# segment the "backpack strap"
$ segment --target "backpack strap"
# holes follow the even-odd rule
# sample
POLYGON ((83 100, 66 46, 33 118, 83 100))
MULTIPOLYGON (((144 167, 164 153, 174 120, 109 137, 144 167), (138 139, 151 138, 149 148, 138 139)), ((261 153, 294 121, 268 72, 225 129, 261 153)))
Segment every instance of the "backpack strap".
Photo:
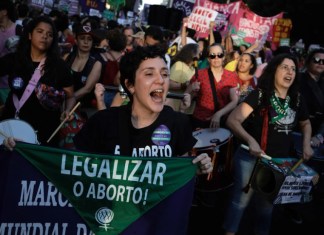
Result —
MULTIPOLYGON (((107 53, 108 54, 112 57, 113 60, 111 61, 115 61, 119 62, 120 58, 121 60, 122 55, 117 58, 111 53, 112 52, 108 50, 107 53)), ((109 60, 108 57, 107 60, 109 60)))
POLYGON ((65 61, 69 68, 71 68, 72 65, 76 57, 76 52, 72 51, 73 52, 69 53, 65 60, 65 61))
POLYGON ((213 96, 214 106, 214 111, 216 111, 218 106, 217 97, 217 95, 215 83, 215 79, 213 74, 210 68, 208 70, 208 74, 210 83, 213 96))
POLYGON ((90 73, 93 67, 97 60, 94 57, 90 56, 87 61, 83 70, 82 73, 83 76, 88 77, 88 76, 90 73))

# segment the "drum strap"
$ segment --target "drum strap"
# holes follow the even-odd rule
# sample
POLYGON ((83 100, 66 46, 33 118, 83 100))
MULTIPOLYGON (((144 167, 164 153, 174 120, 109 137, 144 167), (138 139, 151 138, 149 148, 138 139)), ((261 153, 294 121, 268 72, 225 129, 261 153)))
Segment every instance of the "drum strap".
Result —
POLYGON ((261 114, 263 117, 262 136, 261 134, 261 148, 265 153, 266 151, 267 144, 268 130, 268 124, 269 120, 268 115, 268 107, 265 108, 261 110, 261 114))
POLYGON ((214 107, 214 111, 216 111, 218 106, 217 97, 217 95, 215 83, 215 79, 213 74, 210 68, 209 67, 208 72, 209 78, 211 86, 212 93, 213 95, 214 107))
POLYGON ((25 89, 23 94, 20 100, 17 99, 19 98, 15 95, 17 94, 13 94, 13 102, 16 109, 15 118, 17 119, 21 108, 30 96, 34 90, 41 76, 41 71, 43 66, 46 59, 46 57, 44 57, 41 61, 38 66, 35 70, 26 88, 25 89))

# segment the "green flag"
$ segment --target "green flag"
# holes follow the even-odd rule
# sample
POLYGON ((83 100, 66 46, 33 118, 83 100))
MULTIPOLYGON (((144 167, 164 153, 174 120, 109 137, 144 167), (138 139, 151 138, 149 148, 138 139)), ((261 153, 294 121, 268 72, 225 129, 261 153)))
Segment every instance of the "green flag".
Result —
POLYGON ((196 171, 196 165, 192 164, 192 158, 179 157, 167 158, 148 158, 102 155, 79 152, 22 143, 17 143, 16 150, 28 160, 46 176, 59 190, 69 201, 95 234, 119 234, 123 231, 131 224, 173 193, 193 179, 196 171))

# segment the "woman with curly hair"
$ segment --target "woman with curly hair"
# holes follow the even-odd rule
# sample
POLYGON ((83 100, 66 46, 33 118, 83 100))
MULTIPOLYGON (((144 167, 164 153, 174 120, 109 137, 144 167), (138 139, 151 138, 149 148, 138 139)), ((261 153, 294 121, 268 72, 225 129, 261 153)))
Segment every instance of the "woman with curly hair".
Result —
POLYGON ((241 219, 245 209, 248 205, 252 196, 255 195, 256 211, 255 233, 262 235, 268 234, 270 230, 273 204, 266 198, 254 193, 253 189, 244 191, 243 188, 249 184, 249 180, 257 160, 263 153, 275 158, 291 157, 293 142, 292 131, 295 126, 299 124, 303 134, 303 152, 302 156, 306 161, 312 156, 313 151, 310 145, 311 131, 311 126, 307 110, 301 96, 298 91, 299 88, 297 76, 298 63, 295 57, 289 54, 281 54, 272 59, 259 79, 258 89, 253 90, 231 113, 227 120, 227 125, 238 139, 249 147, 249 151, 242 148, 238 148, 234 157, 234 185, 229 205, 225 219, 224 226, 227 235, 232 235, 238 232, 241 219))

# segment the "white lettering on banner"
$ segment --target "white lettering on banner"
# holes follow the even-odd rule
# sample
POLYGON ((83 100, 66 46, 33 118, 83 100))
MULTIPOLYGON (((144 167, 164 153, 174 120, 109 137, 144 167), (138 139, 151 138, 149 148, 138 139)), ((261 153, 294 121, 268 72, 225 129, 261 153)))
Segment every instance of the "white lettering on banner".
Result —
POLYGON ((270 26, 274 25, 275 21, 279 18, 277 16, 271 17, 262 17, 255 14, 253 16, 253 21, 259 23, 261 25, 266 25, 270 26))
POLYGON ((64 235, 66 234, 66 230, 68 226, 68 223, 63 223, 61 224, 57 223, 51 224, 53 223, 44 223, 46 224, 38 223, 1 223, 0 226, 0 234, 7 235, 19 235, 17 234, 26 235, 64 235))
POLYGON ((240 7, 240 1, 232 3, 227 4, 223 4, 215 3, 211 1, 205 0, 203 6, 203 7, 219 12, 234 14, 238 14, 240 7))
POLYGON ((155 145, 151 146, 146 146, 143 148, 137 148, 139 149, 134 148, 132 153, 132 157, 157 157, 161 156, 168 157, 172 157, 172 150, 170 146, 171 145, 160 146, 155 145))
POLYGON ((247 28, 240 28, 240 31, 237 33, 242 33, 244 32, 245 37, 247 37, 258 38, 259 36, 259 31, 257 30, 255 30, 247 28))
POLYGON ((192 12, 189 16, 188 21, 188 27, 194 29, 198 32, 203 34, 208 33, 209 29, 209 24, 210 22, 215 20, 217 16, 218 12, 210 9, 198 6, 194 8, 192 12))
POLYGON ((260 24, 253 21, 245 18, 241 18, 239 22, 239 26, 240 28, 243 27, 247 28, 258 29, 258 28, 260 24))
POLYGON ((57 207, 55 206, 63 207, 67 206, 72 207, 72 206, 68 201, 67 199, 63 199, 63 196, 51 182, 46 182, 42 181, 38 182, 34 181, 28 181, 25 180, 21 181, 22 188, 21 186, 21 192, 20 199, 18 203, 18 206, 52 206, 57 207), (45 184, 47 184, 47 188, 46 190, 45 184))
MULTIPOLYGON (((133 148, 132 153, 132 157, 172 157, 172 150, 170 146, 170 145, 161 146, 153 145, 151 146, 146 146, 143 148, 133 148)), ((120 155, 120 146, 118 145, 116 145, 114 153, 116 155, 120 155)))
POLYGON ((213 17, 213 15, 208 9, 200 8, 196 7, 198 8, 194 8, 193 12, 191 13, 196 14, 202 16, 200 17, 205 17, 209 18, 213 17))
POLYGON ((270 27, 266 25, 261 25, 261 24, 251 20, 245 18, 241 18, 239 21, 239 31, 244 32, 245 37, 250 37, 258 39, 260 35, 263 35, 268 33, 270 29, 270 27))
POLYGON ((64 153, 62 156, 61 169, 61 174, 66 175, 82 176, 84 175, 91 178, 100 178, 104 177, 108 179, 122 180, 126 181, 141 182, 146 182, 152 184, 163 186, 163 177, 166 171, 166 166, 164 163, 158 162, 154 166, 152 161, 130 160, 126 160, 119 164, 119 160, 104 159, 99 163, 93 162, 92 164, 92 159, 88 158, 84 161, 85 162, 81 161, 82 157, 78 156, 73 156, 72 169, 67 169, 66 159, 66 155, 64 153), (118 167, 122 167, 123 173, 118 175, 117 171, 118 167), (142 171, 139 170, 142 164, 145 164, 142 171), (133 168, 130 172, 129 168, 133 168))
MULTIPOLYGON (((141 201, 145 206, 148 194, 148 189, 143 189, 139 187, 128 186, 118 185, 117 186, 112 184, 108 185, 102 184, 90 183, 90 184, 85 196, 87 198, 95 199, 99 200, 106 199, 110 201, 118 201, 127 203, 131 202, 138 205, 141 201)), ((79 181, 75 183, 73 188, 75 196, 78 197, 82 196, 84 185, 79 181), (83 189, 76 193, 75 188, 79 187, 83 189)))

